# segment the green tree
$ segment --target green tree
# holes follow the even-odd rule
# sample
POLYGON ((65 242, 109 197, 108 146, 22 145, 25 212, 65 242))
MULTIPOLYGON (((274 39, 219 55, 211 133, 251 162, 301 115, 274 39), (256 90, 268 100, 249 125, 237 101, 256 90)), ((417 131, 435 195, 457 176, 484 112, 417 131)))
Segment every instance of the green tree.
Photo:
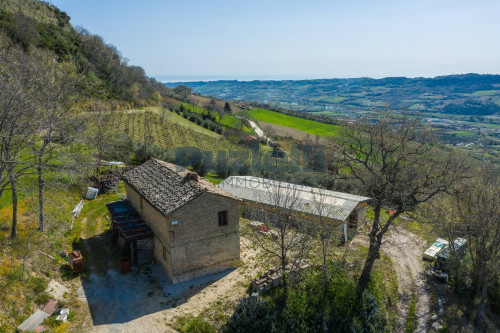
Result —
POLYGON ((227 102, 225 102, 224 108, 224 112, 228 114, 230 114, 232 111, 229 103, 227 102))
POLYGON ((160 92, 156 90, 155 92, 154 90, 152 97, 154 102, 159 106, 163 105, 162 104, 162 97, 160 92))

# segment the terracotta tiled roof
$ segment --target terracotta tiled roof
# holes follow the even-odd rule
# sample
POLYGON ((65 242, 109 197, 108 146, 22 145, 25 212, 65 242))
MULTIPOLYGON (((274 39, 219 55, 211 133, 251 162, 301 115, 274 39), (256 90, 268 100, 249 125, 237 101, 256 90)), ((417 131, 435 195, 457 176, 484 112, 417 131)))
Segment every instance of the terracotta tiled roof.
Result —
POLYGON ((196 180, 188 177, 190 171, 182 167, 156 159, 152 159, 139 166, 127 172, 123 175, 122 179, 149 203, 164 215, 167 215, 206 192, 222 195, 232 199, 237 200, 233 195, 219 188, 208 181, 200 177, 196 180))

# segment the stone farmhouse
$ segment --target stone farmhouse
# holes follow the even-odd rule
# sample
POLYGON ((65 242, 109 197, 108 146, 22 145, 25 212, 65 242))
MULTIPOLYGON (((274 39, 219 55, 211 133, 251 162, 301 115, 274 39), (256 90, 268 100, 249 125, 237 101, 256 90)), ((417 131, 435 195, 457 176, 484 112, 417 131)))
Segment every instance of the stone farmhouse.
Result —
POLYGON ((326 190, 267 179, 250 176, 230 176, 217 186, 232 194, 236 197, 243 200, 243 212, 258 207, 266 209, 280 204, 272 199, 274 195, 281 190, 281 195, 294 196, 294 210, 301 213, 301 216, 312 220, 317 219, 320 214, 326 222, 343 228, 343 241, 347 242, 356 232, 358 228, 366 223, 366 215, 367 203, 371 198, 356 195, 326 190), (321 212, 318 211, 318 207, 317 202, 321 202, 321 212))
POLYGON ((127 199, 142 221, 119 221, 121 207, 110 208, 114 203, 107 204, 113 217, 113 223, 117 226, 120 237, 134 246, 135 252, 141 247, 137 242, 143 237, 151 237, 154 259, 160 263, 174 284, 228 269, 240 258, 239 216, 240 202, 236 197, 197 175, 181 167, 155 159, 151 159, 143 164, 127 172, 123 176, 126 188, 127 199), (149 228, 151 233, 144 229, 149 228))

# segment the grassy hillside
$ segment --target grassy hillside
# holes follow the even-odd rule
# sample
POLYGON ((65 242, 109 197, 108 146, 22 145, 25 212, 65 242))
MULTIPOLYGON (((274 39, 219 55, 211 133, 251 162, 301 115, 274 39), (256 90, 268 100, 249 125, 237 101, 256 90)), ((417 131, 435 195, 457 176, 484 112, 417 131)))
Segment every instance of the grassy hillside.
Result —
POLYGON ((61 301, 58 305, 70 308, 71 315, 68 322, 62 323, 53 320, 47 323, 50 332, 70 332, 85 331, 83 327, 89 325, 88 305, 77 298, 77 291, 82 283, 80 277, 72 273, 68 265, 60 265, 68 259, 60 255, 61 251, 76 249, 81 250, 86 265, 92 265, 105 267, 111 263, 118 268, 119 254, 112 248, 107 247, 98 248, 90 243, 95 235, 100 235, 101 242, 110 242, 110 221, 104 217, 107 211, 104 203, 120 199, 124 194, 124 185, 120 185, 117 193, 101 195, 94 201, 86 201, 79 217, 74 222, 70 230, 72 216, 70 212, 81 199, 83 184, 68 186, 67 179, 60 178, 50 180, 51 191, 47 192, 47 216, 51 218, 45 233, 39 233, 36 229, 32 199, 28 197, 22 200, 20 206, 20 231, 17 239, 13 240, 9 238, 9 219, 12 212, 12 207, 0 208, 0 246, 2 253, 0 260, 0 332, 14 332, 16 327, 37 309, 44 305, 50 297, 45 290, 51 280, 59 281, 68 288, 66 302, 61 301))
POLYGON ((328 124, 317 122, 310 120, 299 118, 287 115, 280 113, 259 108, 252 111, 250 113, 256 120, 288 127, 300 130, 310 134, 315 135, 326 137, 333 136, 339 133, 340 127, 335 125, 328 124))

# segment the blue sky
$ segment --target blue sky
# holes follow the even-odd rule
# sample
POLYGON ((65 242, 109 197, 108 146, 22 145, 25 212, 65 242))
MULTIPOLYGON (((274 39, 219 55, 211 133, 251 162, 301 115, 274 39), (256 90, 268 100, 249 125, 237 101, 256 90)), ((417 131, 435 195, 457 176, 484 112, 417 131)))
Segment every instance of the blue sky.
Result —
POLYGON ((432 76, 463 73, 500 73, 500 1, 496 0, 328 0, 244 0, 215 0, 211 1, 193 0, 51 0, 55 5, 69 14, 73 25, 81 25, 91 32, 102 36, 106 42, 115 45, 132 64, 142 66, 148 74, 162 79, 167 76, 230 78, 324 78, 339 77, 432 76))

